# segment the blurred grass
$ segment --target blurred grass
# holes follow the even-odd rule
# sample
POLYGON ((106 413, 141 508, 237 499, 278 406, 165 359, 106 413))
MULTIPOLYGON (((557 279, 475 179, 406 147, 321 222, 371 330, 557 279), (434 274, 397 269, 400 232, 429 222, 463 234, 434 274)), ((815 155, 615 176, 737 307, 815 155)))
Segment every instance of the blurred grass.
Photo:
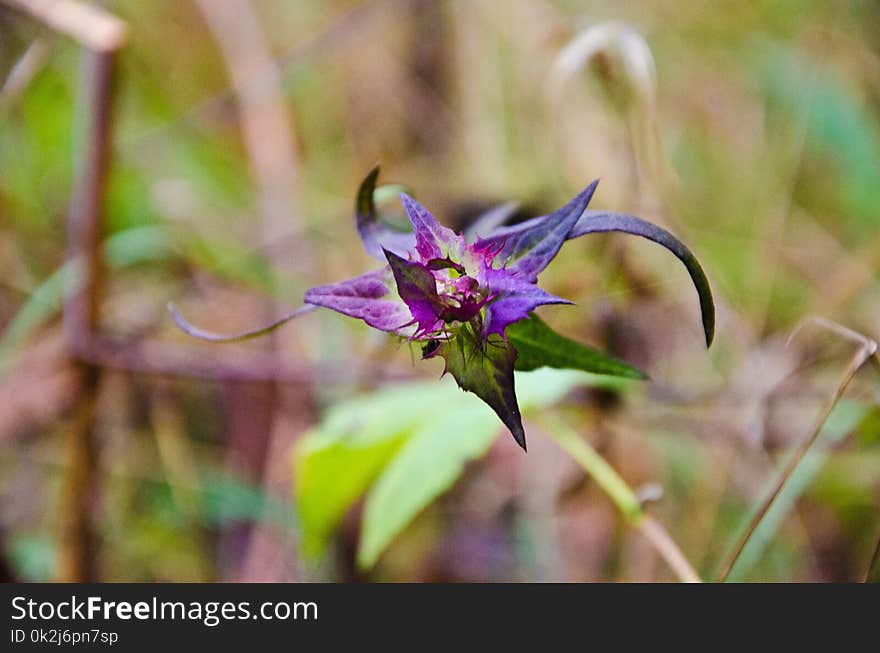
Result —
MULTIPOLYGON (((653 380, 645 393, 623 398, 576 392, 581 430, 632 487, 659 482, 664 498, 651 507, 701 572, 711 569, 731 541, 780 457, 798 441, 841 362, 829 340, 814 337, 783 351, 773 345, 803 317, 818 312, 876 338, 880 311, 880 193, 879 9, 867 2, 725 2, 712 6, 680 0, 627 4, 573 0, 453 3, 378 2, 253 0, 271 49, 285 63, 281 86, 298 140, 298 231, 271 244, 260 240, 259 198, 219 50, 194 6, 117 0, 104 4, 130 23, 133 37, 121 60, 106 245, 111 267, 103 317, 108 331, 182 341, 162 313, 168 299, 200 308, 204 325, 226 332, 258 322, 254 302, 268 295, 295 306, 305 286, 358 274, 370 265, 351 226, 353 191, 364 172, 381 160, 384 181, 405 183, 441 217, 458 218, 463 206, 518 199, 539 212, 552 209, 596 176, 602 179, 593 206, 631 212, 666 225, 695 252, 709 275, 720 307, 717 343, 707 356, 701 347, 696 303, 676 262, 648 244, 604 236, 569 244, 541 281, 548 290, 577 301, 577 309, 549 309, 541 315, 566 335, 611 351, 647 371, 653 380), (546 85, 555 54, 578 31, 605 20, 627 21, 645 38, 655 61, 659 174, 640 141, 642 115, 613 52, 602 54, 567 85, 561 107, 548 108, 546 85)), ((660 565, 605 514, 605 499, 573 469, 537 449, 522 460, 494 445, 441 500, 421 512, 385 555, 375 577, 396 579, 533 578, 539 572, 553 578, 668 578, 660 565)), ((186 383, 174 403, 201 469, 216 472, 194 522, 180 529, 147 418, 156 386, 141 377, 101 406, 102 468, 108 474, 132 437, 139 437, 129 485, 105 485, 103 567, 114 580, 228 578, 217 541, 233 522, 267 525, 295 541, 296 526, 283 517, 289 484, 251 477, 228 455, 231 415, 221 384, 186 383)), ((75 45, 53 37, 46 61, 17 95, 0 94, 0 344, 8 360, 26 361, 56 334, 72 169, 78 59, 75 45)), ((839 580, 859 577, 877 536, 878 469, 877 374, 863 373, 850 396, 865 418, 845 428, 759 544, 741 572, 745 579, 839 580)), ((8 556, 23 579, 51 577, 58 493, 54 465, 22 464, 32 445, 48 460, 61 460, 62 440, 54 423, 20 417, 20 405, 54 374, 9 367, 0 380, 0 527, 8 556)), ((412 366, 410 352, 334 315, 314 315, 283 331, 283 353, 298 362, 337 365, 358 358, 392 373, 440 374, 431 364, 412 366)), ((39 31, 28 19, 0 9, 0 78, 5 78, 39 31)), ((319 408, 368 389, 357 381, 315 378, 310 389, 319 408)), ((284 455, 314 415, 300 402, 288 400, 284 455)), ((356 534, 342 522, 334 553, 353 562, 356 534)), ((298 549, 287 539, 278 557, 296 569, 298 549)), ((358 576, 341 563, 332 577, 358 576)), ((44 415, 63 415, 63 406, 45 406, 44 415)))

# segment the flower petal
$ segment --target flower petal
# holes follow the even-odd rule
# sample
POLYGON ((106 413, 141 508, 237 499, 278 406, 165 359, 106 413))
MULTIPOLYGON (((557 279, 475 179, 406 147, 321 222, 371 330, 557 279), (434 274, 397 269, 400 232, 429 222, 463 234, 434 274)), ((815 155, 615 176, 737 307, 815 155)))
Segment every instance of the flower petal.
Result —
POLYGON ((424 261, 435 259, 441 259, 453 253, 457 259, 464 244, 463 238, 452 230, 440 224, 429 211, 406 193, 401 193, 401 202, 414 228, 417 251, 424 261))
POLYGON ((355 209, 356 227, 364 247, 368 254, 384 262, 383 249, 387 249, 396 253, 404 255, 415 248, 415 234, 395 230, 380 221, 373 199, 380 168, 377 164, 362 182, 358 190, 355 209))
POLYGON ((512 273, 534 282, 539 274, 556 255, 586 208, 598 183, 597 179, 562 208, 542 218, 535 218, 515 227, 500 229, 491 237, 477 241, 475 248, 484 252, 499 251, 493 260, 498 261, 512 273))
POLYGON ((510 324, 526 318, 538 306, 548 304, 571 304, 572 302, 551 294, 520 277, 510 274, 506 269, 489 269, 485 270, 485 282, 491 294, 496 297, 486 308, 486 315, 483 327, 483 337, 487 338, 494 333, 504 337, 506 327, 510 324))
POLYGON ((387 267, 335 284, 316 287, 307 291, 303 299, 306 303, 331 309, 346 315, 364 320, 370 326, 387 332, 397 332, 412 322, 412 316, 406 304, 399 299, 394 291, 394 279, 391 270, 387 267))

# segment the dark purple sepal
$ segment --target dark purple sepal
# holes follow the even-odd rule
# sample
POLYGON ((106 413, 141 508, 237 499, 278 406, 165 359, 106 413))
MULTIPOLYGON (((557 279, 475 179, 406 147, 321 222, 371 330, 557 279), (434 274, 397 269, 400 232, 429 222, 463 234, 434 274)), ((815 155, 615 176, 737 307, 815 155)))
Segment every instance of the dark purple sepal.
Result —
POLYGON ((413 319, 418 325, 417 335, 432 333, 442 328, 442 321, 440 316, 442 311, 442 305, 438 295, 435 277, 429 269, 423 264, 406 260, 389 251, 385 250, 385 254, 394 277, 398 294, 408 307, 413 319))
POLYGON ((586 211, 569 234, 569 238, 575 238, 592 233, 619 232, 642 237, 661 245, 674 254, 686 268, 698 293, 704 332, 707 347, 711 345, 714 337, 715 321, 715 308, 710 286, 707 278, 699 262, 690 250, 672 234, 658 226, 637 217, 625 214, 602 211, 586 211))

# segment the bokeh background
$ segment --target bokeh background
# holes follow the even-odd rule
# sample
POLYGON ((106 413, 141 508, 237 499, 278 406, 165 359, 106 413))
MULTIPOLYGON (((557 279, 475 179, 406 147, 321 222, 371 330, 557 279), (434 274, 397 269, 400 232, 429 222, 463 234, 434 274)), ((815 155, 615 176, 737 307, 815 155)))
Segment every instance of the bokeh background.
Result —
MULTIPOLYGON (((617 470, 703 578, 712 579, 786 461, 830 403, 861 340, 826 323, 801 321, 817 315, 869 338, 880 336, 880 7, 872 2, 658 0, 628 3, 563 0, 448 0, 153 2, 118 0, 100 4, 127 23, 128 37, 117 57, 109 164, 100 248, 104 262, 95 328, 114 354, 73 346, 62 325, 64 286, 76 287, 76 270, 65 263, 74 180, 89 143, 80 138, 90 115, 81 46, 0 1, 0 549, 6 580, 652 581, 676 578, 642 533, 630 526, 607 495, 542 430, 542 417, 564 420, 617 470), (297 442, 352 437, 369 422, 372 437, 385 438, 414 382, 436 380, 441 368, 354 320, 323 311, 299 318, 271 337, 244 344, 206 345, 178 331, 164 309, 171 300, 197 325, 219 332, 245 330, 299 305, 305 289, 371 269, 353 227, 353 193, 374 163, 382 163, 382 181, 405 184, 448 225, 465 226, 484 210, 515 199, 521 218, 555 209, 596 177, 602 180, 591 207, 633 213, 667 227, 691 247, 710 277, 718 309, 717 342, 705 351, 695 293, 678 261, 657 245, 619 235, 593 236, 569 243, 541 279, 544 286, 578 305, 542 309, 541 316, 560 331, 642 367, 652 380, 623 386, 592 380, 527 414, 528 455, 504 432, 451 466, 448 479, 413 473, 397 488, 402 496, 435 482, 436 497, 417 507, 371 566, 355 564, 365 512, 361 496, 394 447, 330 459, 324 486, 303 498, 294 461, 297 442), (304 551, 302 501, 317 511, 355 476, 364 478, 311 553, 304 551), (337 434, 325 417, 354 400, 352 421, 337 434)), ((862 581, 880 537, 880 373, 868 361, 838 401, 818 441, 791 478, 730 575, 737 580, 862 581)), ((439 391, 423 412, 445 414, 476 398, 439 391)), ((442 432, 436 439, 437 466, 445 465, 442 432)))

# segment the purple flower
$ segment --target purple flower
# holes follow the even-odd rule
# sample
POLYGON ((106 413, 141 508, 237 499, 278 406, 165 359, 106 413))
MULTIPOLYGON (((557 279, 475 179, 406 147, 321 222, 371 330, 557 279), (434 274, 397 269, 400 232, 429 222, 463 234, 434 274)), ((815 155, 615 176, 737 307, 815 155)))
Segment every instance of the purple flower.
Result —
MULTIPOLYGON (((687 267, 700 295, 707 344, 711 343, 714 321, 714 307, 706 278, 692 254, 668 232, 632 216, 586 210, 598 182, 593 182, 566 205, 552 213, 513 226, 496 228, 486 237, 467 237, 441 225, 427 209, 403 192, 400 200, 412 226, 412 232, 394 231, 379 219, 373 201, 378 166, 362 183, 357 199, 356 224, 366 250, 385 264, 381 268, 345 281, 313 288, 304 293, 305 308, 324 307, 364 321, 370 326, 422 344, 423 359, 441 355, 446 361, 445 372, 451 373, 463 390, 474 392, 497 413, 519 444, 526 449, 525 435, 514 389, 514 372, 518 355, 510 325, 532 320, 532 335, 537 318, 531 314, 540 305, 572 303, 538 287, 538 275, 547 267, 567 239, 594 232, 623 231, 651 239, 670 249, 687 267)), ((192 327, 172 308, 173 315, 180 326, 193 335, 217 341, 246 338, 267 332, 300 314, 304 308, 260 330, 230 337, 215 336, 192 327)), ((528 369, 534 369, 536 359, 546 365, 571 366, 559 361, 559 351, 548 357, 531 341, 518 341, 520 348, 530 346, 528 369)), ((553 333, 541 322, 537 333, 553 333)), ((471 233, 482 231, 478 223, 471 233)), ((556 333, 554 343, 564 340, 556 333)))
POLYGON ((536 285, 537 275, 553 258, 585 208, 594 188, 594 183, 570 203, 531 228, 508 238, 490 238, 468 243, 464 237, 441 225, 428 210, 406 194, 401 194, 401 200, 414 231, 408 242, 396 237, 391 244, 397 251, 385 248, 380 238, 380 250, 388 263, 385 267, 354 279, 308 290, 304 298, 305 303, 329 308, 349 316, 362 319, 372 326, 414 340, 452 340, 461 327, 467 325, 485 342, 493 333, 503 337, 507 325, 525 318, 539 305, 570 303, 541 289, 536 285))

